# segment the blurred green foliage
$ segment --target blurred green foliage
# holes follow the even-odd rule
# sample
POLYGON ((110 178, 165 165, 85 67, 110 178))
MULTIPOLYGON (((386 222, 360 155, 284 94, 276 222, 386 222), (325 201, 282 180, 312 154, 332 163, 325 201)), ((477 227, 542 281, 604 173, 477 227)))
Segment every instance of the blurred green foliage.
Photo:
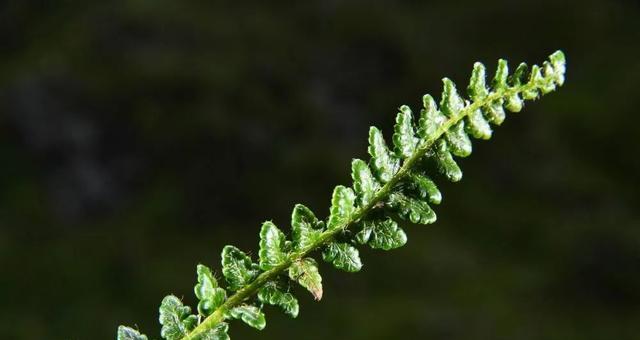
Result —
POLYGON ((473 158, 461 162, 466 175, 462 184, 443 184, 444 203, 438 209, 439 223, 429 227, 406 226, 408 245, 387 255, 362 249, 363 273, 351 275, 320 267, 327 292, 319 305, 301 292, 301 313, 295 322, 280 313, 272 313, 264 332, 236 326, 230 335, 236 339, 330 338, 343 339, 636 339, 640 315, 640 243, 638 129, 640 58, 640 5, 633 1, 488 1, 478 2, 360 1, 272 2, 141 1, 83 2, 12 1, 0 5, 0 189, 0 297, 4 311, 0 320, 0 339, 114 339, 117 324, 133 324, 157 338, 157 308, 163 296, 172 292, 194 306, 195 264, 203 261, 219 273, 219 251, 226 242, 256 252, 258 227, 266 218, 285 225, 293 203, 301 201, 317 212, 324 210, 334 184, 348 182, 350 157, 365 157, 367 127, 373 123, 389 134, 398 105, 418 107, 423 93, 438 93, 442 75, 464 84, 476 58, 487 63, 497 59, 537 61, 560 47, 569 55, 567 82, 561 92, 528 106, 526 115, 513 116, 496 134, 489 148, 477 141, 473 158))

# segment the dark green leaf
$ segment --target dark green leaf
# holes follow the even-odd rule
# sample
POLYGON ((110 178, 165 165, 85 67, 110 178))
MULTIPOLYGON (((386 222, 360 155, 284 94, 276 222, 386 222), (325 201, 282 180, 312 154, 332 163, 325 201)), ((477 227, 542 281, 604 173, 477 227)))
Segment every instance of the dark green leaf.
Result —
POLYGON ((427 94, 423 96, 423 109, 421 110, 419 122, 418 134, 422 140, 422 142, 426 142, 429 138, 435 135, 437 131, 447 119, 443 114, 439 112, 435 101, 431 95, 427 94))
POLYGON ((267 221, 263 223, 260 234, 260 248, 259 252, 260 268, 263 270, 269 270, 281 264, 286 261, 287 256, 284 250, 286 238, 284 234, 270 221, 267 221))
POLYGON ((397 224, 393 219, 389 218, 381 221, 375 221, 371 234, 371 237, 369 241, 370 246, 375 249, 389 250, 401 247, 407 242, 407 237, 405 233, 397 224))
POLYGON ((376 220, 366 220, 362 222, 362 228, 355 236, 357 242, 361 244, 368 243, 373 249, 391 250, 402 246, 406 244, 407 238, 403 230, 399 228, 396 222, 393 219, 387 218, 386 219, 376 220))
POLYGON ((416 138, 413 123, 413 116, 411 110, 408 106, 404 105, 400 107, 400 111, 396 117, 396 122, 394 129, 393 141, 396 155, 402 158, 407 158, 413 155, 418 142, 418 138, 416 138))
POLYGON ((194 290, 195 294, 199 301, 197 308, 199 313, 205 317, 209 315, 226 300, 226 291, 218 286, 217 282, 210 269, 206 265, 199 264, 197 267, 198 284, 195 285, 194 290))
POLYGON ((360 223, 361 229, 355 234, 354 239, 357 243, 362 244, 366 244, 369 242, 372 231, 375 226, 375 222, 370 220, 365 220, 360 223))
POLYGON ((436 204, 440 204, 442 197, 441 193, 438 189, 435 183, 429 178, 425 176, 419 174, 413 173, 411 176, 412 184, 417 188, 419 193, 422 198, 428 198, 430 202, 436 204))
POLYGON ((481 110, 487 120, 491 123, 497 125, 501 125, 505 119, 506 115, 503 108, 504 100, 502 99, 497 99, 488 104, 483 106, 481 110))
POLYGON ((353 159, 352 164, 352 171, 353 187, 358 199, 358 204, 363 207, 366 206, 375 195, 376 191, 381 187, 374 177, 368 165, 363 161, 359 159, 353 159))
POLYGON ((455 84, 451 80, 447 78, 443 78, 444 89, 442 95, 440 106, 442 113, 448 117, 453 117, 458 115, 465 105, 463 100, 458 93, 455 84))
POLYGON ((292 213, 292 236, 294 247, 294 249, 299 250, 303 249, 312 245, 317 241, 324 227, 324 223, 318 220, 313 212, 305 206, 301 204, 296 204, 292 213))
POLYGON ((506 89, 508 86, 507 82, 508 78, 508 65, 507 61, 503 59, 499 59, 497 68, 496 73, 492 81, 492 89, 495 91, 506 89))
POLYGON ((228 313, 229 316, 235 319, 240 319, 248 325, 259 330, 264 329, 266 325, 266 321, 265 317, 263 313, 260 309, 255 306, 249 305, 240 305, 230 310, 228 313))
POLYGON ((286 314, 296 319, 299 311, 299 306, 297 300, 291 293, 283 291, 288 287, 282 287, 282 285, 275 281, 269 281, 258 291, 258 298, 261 302, 281 307, 286 314))
POLYGON ((369 144, 368 151, 372 158, 372 166, 374 173, 381 182, 385 183, 389 181, 397 171, 399 167, 399 161, 391 153, 388 148, 381 132, 377 128, 372 126, 369 132, 369 144))
POLYGON ((197 316, 191 314, 191 307, 183 305, 181 300, 173 295, 169 295, 164 298, 159 309, 159 321, 162 326, 161 331, 161 335, 164 339, 171 340, 176 340, 181 339, 189 333, 197 324, 198 319, 197 316))
POLYGON ((399 216, 414 223, 423 224, 430 224, 436 222, 436 215, 435 213, 426 202, 410 197, 400 193, 394 193, 389 196, 388 205, 396 211, 399 216))
POLYGON ((221 322, 211 329, 200 335, 193 337, 193 340, 230 340, 230 337, 228 335, 228 324, 225 322, 221 322))
POLYGON ((544 79, 543 84, 541 88, 541 92, 544 94, 554 91, 556 87, 555 82, 556 78, 555 76, 555 72, 550 62, 546 61, 543 63, 543 67, 544 79))
POLYGON ((486 86, 486 82, 485 67, 481 62, 475 62, 469 84, 467 88, 467 92, 469 96, 473 101, 477 101, 482 99, 488 95, 488 90, 486 86))
POLYGON ((472 145, 470 140, 468 136, 465 131, 465 125, 464 120, 460 120, 459 122, 452 126, 446 134, 446 139, 448 143, 449 149, 453 154, 459 157, 466 157, 470 155, 472 151, 472 145))
POLYGON ((533 65, 531 69, 529 80, 527 84, 528 86, 533 87, 528 91, 522 92, 526 99, 536 99, 538 96, 538 92, 537 88, 542 87, 544 80, 541 73, 539 65, 533 65))
POLYGON ((509 95, 508 95, 504 106, 506 109, 512 112, 520 112, 522 109, 523 105, 523 101, 520 97, 518 93, 513 93, 509 95))
POLYGON ((146 340, 148 339, 145 335, 138 332, 138 331, 126 326, 121 325, 118 327, 117 336, 117 340, 146 340))
POLYGON ((456 182, 462 179, 462 172, 449 151, 446 141, 441 139, 437 141, 436 145, 435 159, 438 166, 438 170, 451 181, 456 182))
POLYGON ((328 222, 328 229, 332 229, 340 227, 344 227, 355 210, 354 202, 355 204, 355 195, 352 189, 342 186, 336 186, 333 193, 331 202, 330 215, 328 222))
POLYGON ((337 268, 349 272, 355 272, 360 270, 362 266, 358 250, 352 246, 346 243, 342 243, 332 242, 325 247, 322 254, 325 261, 333 264, 337 268))
POLYGON ((526 63, 520 63, 519 65, 514 72, 509 78, 509 84, 513 87, 518 87, 525 84, 527 75, 528 67, 526 63))
POLYGON ((561 51, 557 51, 548 57, 552 65, 555 72, 555 82, 560 86, 564 85, 566 68, 565 65, 566 61, 564 53, 561 51))
POLYGON ((471 79, 469 79, 469 85, 467 88, 467 93, 473 101, 481 100, 489 94, 489 90, 487 88, 485 70, 484 64, 477 62, 473 64, 473 70, 471 73, 471 79))
POLYGON ((467 117, 465 127, 467 132, 476 138, 486 140, 491 138, 492 134, 492 130, 490 126, 488 121, 484 118, 481 110, 477 109, 469 114, 467 117))
POLYGON ((320 300, 323 294, 322 279, 319 273, 316 261, 312 258, 306 258, 293 262, 289 269, 289 276, 292 280, 297 282, 306 289, 314 296, 315 300, 320 300))
POLYGON ((257 276, 259 269, 256 264, 252 263, 251 258, 234 246, 227 245, 223 248, 222 257, 223 275, 229 285, 229 289, 233 290, 237 290, 249 283, 257 276))

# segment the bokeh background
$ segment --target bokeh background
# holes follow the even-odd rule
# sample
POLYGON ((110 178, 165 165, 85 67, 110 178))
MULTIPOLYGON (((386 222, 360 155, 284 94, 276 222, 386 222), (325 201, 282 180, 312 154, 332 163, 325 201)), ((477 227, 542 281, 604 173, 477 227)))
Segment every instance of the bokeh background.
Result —
POLYGON ((497 58, 538 63, 558 48, 569 56, 566 86, 508 119, 489 142, 474 142, 474 155, 461 161, 465 177, 460 184, 440 183, 444 196, 437 223, 430 226, 405 225, 410 240, 404 248, 388 253, 362 248, 363 272, 355 274, 343 273, 321 264, 326 294, 320 304, 300 289, 301 314, 293 322, 274 308, 267 307, 268 326, 262 333, 236 323, 230 330, 233 339, 640 339, 640 159, 639 155, 640 3, 631 0, 434 2, 359 1, 243 2, 139 0, 135 1, 8 1, 0 6, 0 339, 114 339, 117 324, 135 325, 154 338, 158 338, 157 307, 164 294, 173 293, 194 305, 195 264, 203 262, 219 270, 219 250, 228 242, 256 254, 259 223, 270 218, 287 230, 292 206, 300 201, 325 217, 334 184, 349 184, 350 159, 366 157, 368 125, 376 124, 389 136, 397 106, 407 104, 418 109, 422 93, 440 94, 443 75, 466 87, 473 61, 480 60, 493 72, 497 58))

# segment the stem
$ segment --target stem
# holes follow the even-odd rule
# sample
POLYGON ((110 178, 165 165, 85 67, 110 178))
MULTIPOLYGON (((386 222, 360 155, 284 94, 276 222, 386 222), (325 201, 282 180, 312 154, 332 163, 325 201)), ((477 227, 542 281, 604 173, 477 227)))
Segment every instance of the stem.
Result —
POLYGON ((333 240, 334 236, 354 225, 374 209, 376 205, 387 197, 397 183, 409 174, 415 163, 423 157, 438 139, 454 125, 471 113, 496 100, 518 93, 539 88, 534 84, 527 84, 497 90, 478 101, 472 103, 461 110, 458 115, 451 117, 440 126, 437 131, 420 146, 413 155, 406 159, 399 170, 375 195, 366 206, 361 207, 341 226, 323 232, 316 242, 299 251, 290 253, 286 261, 276 267, 262 273, 252 282, 239 290, 229 298, 209 316, 186 336, 182 340, 194 339, 212 329, 225 319, 225 313, 256 293, 263 285, 287 270, 292 263, 299 260, 333 240))

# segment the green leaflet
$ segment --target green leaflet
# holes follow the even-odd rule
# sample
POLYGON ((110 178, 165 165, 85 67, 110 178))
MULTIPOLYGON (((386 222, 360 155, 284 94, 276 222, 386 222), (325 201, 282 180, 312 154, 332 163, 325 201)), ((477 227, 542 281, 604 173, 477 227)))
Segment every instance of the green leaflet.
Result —
POLYGON ((240 319, 248 325, 259 330, 265 329, 266 324, 266 320, 264 314, 260 309, 255 306, 249 305, 241 305, 232 309, 228 312, 228 316, 235 319, 240 319))
POLYGON ((159 321, 162 326, 161 331, 161 335, 164 339, 171 340, 178 340, 187 335, 196 325, 198 321, 197 316, 190 314, 192 309, 188 306, 183 306, 182 301, 174 295, 168 295, 162 301, 159 310, 159 321))
POLYGON ((466 132, 472 135, 474 138, 487 140, 491 138, 492 134, 492 130, 490 126, 488 121, 484 118, 481 110, 477 109, 469 114, 466 119, 466 125, 465 123, 466 132))
POLYGON ((435 213, 426 202, 407 196, 401 193, 394 193, 389 195, 388 205, 397 212, 399 216, 414 223, 421 224, 430 224, 436 222, 436 215, 435 213))
POLYGON ((218 286, 217 282, 210 269, 206 265, 199 264, 197 267, 197 274, 198 284, 195 285, 194 292, 199 301, 197 308, 200 315, 207 317, 209 315, 226 300, 226 291, 218 286))
MULTIPOLYGON (((465 131, 465 125, 464 120, 461 120, 453 126, 445 135, 449 143, 451 152, 460 157, 466 157, 471 153, 472 149, 470 140, 465 131)), ((444 89, 442 97, 441 108, 442 112, 449 117, 456 117, 464 107, 464 102, 457 92, 455 85, 452 81, 445 77, 443 80, 444 85, 444 89)))
POLYGON ((440 204, 442 199, 441 193, 434 182, 429 178, 420 174, 412 173, 410 176, 412 185, 415 186, 419 193, 421 198, 428 198, 429 202, 436 204, 440 204))
MULTIPOLYGON (((525 63, 521 63, 516 69, 513 74, 509 78, 509 82, 512 87, 517 87, 522 85, 525 80, 528 67, 525 63)), ((523 108, 524 104, 523 100, 518 93, 515 93, 509 96, 508 95, 505 107, 510 111, 515 112, 519 112, 523 108)))
POLYGON ((340 185, 335 187, 332 197, 331 203, 330 216, 328 222, 328 229, 332 229, 346 226, 346 222, 348 221, 355 210, 355 194, 352 189, 340 185))
POLYGON ((414 153, 419 139, 415 137, 415 133, 413 125, 413 116, 411 110, 408 106, 404 105, 400 107, 400 111, 396 117, 396 122, 394 129, 393 141, 396 155, 401 158, 408 158, 414 153))
POLYGON ((312 211, 302 204, 296 204, 292 213, 291 223, 292 227, 292 236, 294 249, 300 250, 314 244, 318 239, 324 227, 324 223, 318 220, 312 211))
POLYGON ((362 206, 366 206, 375 195, 380 186, 376 179, 374 177, 368 165, 363 161, 359 159, 352 159, 352 171, 353 187, 357 197, 358 205, 362 206))
POLYGON ((441 139, 436 142, 435 149, 435 160, 438 166, 438 170, 451 181, 456 182, 462 179, 462 172, 449 151, 446 141, 441 139))
POLYGON ((543 79, 540 69, 541 68, 537 65, 533 65, 531 69, 531 71, 529 80, 530 81, 526 84, 534 87, 536 88, 530 91, 532 92, 526 95, 532 99, 536 99, 538 96, 538 91, 544 84, 544 77, 543 79), (532 96, 534 92, 536 94, 532 96))
POLYGON ((507 83, 508 77, 508 62, 503 59, 499 59, 495 75, 492 81, 491 85, 493 90, 502 90, 508 87, 507 83))
MULTIPOLYGON (((316 300, 321 300, 323 293, 322 280, 315 259, 306 256, 321 248, 323 259, 338 268, 348 271, 359 271, 362 266, 358 251, 351 243, 367 244, 374 249, 391 250, 407 243, 407 237, 394 218, 399 217, 414 223, 428 224, 435 222, 436 216, 429 204, 440 204, 442 196, 425 165, 433 165, 448 179, 455 182, 462 178, 462 172, 452 155, 463 157, 471 154, 472 146, 468 135, 482 139, 489 139, 493 133, 490 124, 500 125, 505 118, 505 109, 516 113, 522 109, 525 100, 532 100, 561 86, 565 80, 565 55, 557 50, 541 67, 534 64, 529 72, 522 62, 510 76, 506 60, 500 60, 490 87, 486 83, 485 66, 476 62, 467 88, 468 100, 462 97, 451 80, 443 78, 444 88, 439 110, 435 100, 428 94, 423 96, 423 108, 415 131, 412 113, 408 106, 401 106, 394 128, 393 152, 389 150, 381 132, 373 126, 369 132, 369 145, 370 161, 356 159, 352 161, 353 189, 338 185, 332 195, 330 213, 326 223, 318 219, 310 209, 299 203, 293 208, 291 225, 292 241, 286 240, 285 234, 271 222, 264 222, 260 235, 259 264, 253 263, 250 257, 236 247, 226 245, 222 252, 222 272, 229 290, 237 291, 226 300, 226 291, 219 286, 210 269, 202 264, 197 266, 198 282, 193 289, 198 299, 198 312, 204 319, 191 314, 191 308, 183 305, 181 300, 172 295, 165 297, 160 307, 161 336, 166 339, 215 340, 229 340, 227 318, 237 318, 258 329, 263 329, 267 325, 261 307, 265 304, 280 306, 288 316, 296 317, 299 312, 298 300, 288 291, 292 280, 309 290, 316 300), (251 304, 256 293, 260 308, 251 304), (355 225, 358 229, 349 231, 355 225)), ((146 336, 131 328, 120 325, 117 336, 118 340, 147 340, 146 336)))
POLYGON ((528 67, 526 63, 520 63, 514 72, 509 78, 509 83, 511 87, 516 87, 520 86, 525 83, 526 83, 526 79, 528 67))
POLYGON ((486 87, 486 72, 485 67, 481 62, 474 63, 472 74, 467 88, 467 92, 469 96, 473 101, 477 101, 482 99, 488 95, 488 90, 486 87))
POLYGON ((461 120, 453 126, 446 134, 446 139, 448 143, 450 152, 459 157, 466 157, 470 155, 472 151, 472 145, 470 140, 468 136, 465 131, 465 127, 464 120, 461 120))
MULTIPOLYGON (((497 68, 496 73, 492 81, 492 90, 504 90, 509 87, 507 83, 508 79, 508 64, 506 60, 500 58, 497 68)), ((504 104, 505 108, 512 112, 518 112, 522 109, 523 103, 519 96, 515 91, 509 95, 507 95, 504 104)))
POLYGON ((442 113, 449 117, 453 117, 457 116, 464 107, 464 102, 458 93, 455 84, 451 80, 447 78, 443 78, 442 80, 444 88, 442 95, 441 104, 440 104, 442 113))
POLYGON ((372 166, 374 173, 381 182, 384 183, 388 182, 397 171, 399 167, 399 162, 391 153, 388 148, 381 132, 377 128, 372 126, 369 132, 369 144, 368 151, 372 158, 372 166))
POLYGON ((554 74, 555 72, 551 64, 547 61, 546 60, 543 64, 544 81, 541 90, 543 94, 546 94, 555 90, 556 87, 554 79, 554 74))
POLYGON ((148 339, 145 335, 138 332, 138 331, 126 326, 121 325, 118 327, 117 334, 117 340, 146 340, 148 339))
POLYGON ((285 262, 287 258, 286 252, 284 251, 286 239, 285 235, 270 221, 267 221, 263 223, 260 234, 260 247, 259 254, 260 268, 263 270, 268 270, 285 262))
POLYGON ((439 112, 435 101, 431 95, 427 94, 423 96, 423 108, 420 113, 419 126, 417 134, 423 140, 420 142, 426 142, 430 137, 435 135, 437 131, 440 127, 446 120, 446 116, 439 112))
MULTIPOLYGON (((467 119, 467 124, 469 132, 476 138, 485 139, 490 139, 492 131, 490 127, 487 123, 487 120, 499 126, 505 120, 505 114, 502 105, 503 101, 500 99, 492 102, 485 106, 479 111, 471 112, 467 119), (483 120, 482 114, 487 118, 483 120)), ((486 85, 486 70, 484 65, 479 62, 475 62, 469 84, 467 88, 467 92, 469 96, 473 101, 477 101, 481 100, 488 95, 489 91, 486 85)))
POLYGON ((322 279, 319 273, 316 261, 312 258, 304 258, 294 262, 289 268, 289 276, 292 280, 297 282, 306 289, 314 296, 315 300, 320 300, 323 294, 322 279))
MULTIPOLYGON (((519 86, 527 83, 529 74, 527 74, 528 68, 525 63, 521 63, 514 73, 511 78, 511 82, 512 86, 519 86)), ((538 93, 537 89, 530 89, 522 91, 521 95, 524 100, 533 100, 538 97, 538 93)), ((533 66, 532 69, 533 72, 533 66)))
POLYGON ((223 276, 224 276, 229 286, 229 290, 238 290, 253 280, 259 272, 258 266, 252 262, 250 257, 234 246, 227 245, 223 248, 222 255, 223 276))
POLYGON ((481 110, 487 120, 491 123, 497 125, 501 125, 505 119, 506 115, 503 107, 504 101, 503 99, 497 99, 488 104, 483 106, 481 110))
POLYGON ((288 289, 284 287, 276 281, 270 281, 263 286, 258 292, 258 298, 261 302, 281 307, 285 313, 293 318, 297 318, 299 311, 299 305, 297 299, 290 293, 283 291, 288 289))
POLYGON ((360 259, 358 250, 352 246, 346 243, 342 243, 332 242, 326 246, 322 253, 323 259, 327 262, 332 263, 337 268, 349 272, 357 272, 363 267, 360 259))
POLYGON ((554 78, 556 83, 560 86, 564 85, 566 67, 565 65, 566 61, 564 53, 559 50, 549 56, 549 60, 550 60, 554 70, 554 78))
POLYGON ((383 220, 367 220, 362 223, 362 229, 355 236, 357 241, 362 244, 368 243, 373 249, 391 250, 403 246, 407 241, 407 237, 405 233, 397 224, 393 219, 388 218, 383 220))
POLYGON ((230 340, 230 337, 228 335, 228 324, 225 322, 221 322, 213 328, 201 335, 193 338, 193 340, 230 340))

